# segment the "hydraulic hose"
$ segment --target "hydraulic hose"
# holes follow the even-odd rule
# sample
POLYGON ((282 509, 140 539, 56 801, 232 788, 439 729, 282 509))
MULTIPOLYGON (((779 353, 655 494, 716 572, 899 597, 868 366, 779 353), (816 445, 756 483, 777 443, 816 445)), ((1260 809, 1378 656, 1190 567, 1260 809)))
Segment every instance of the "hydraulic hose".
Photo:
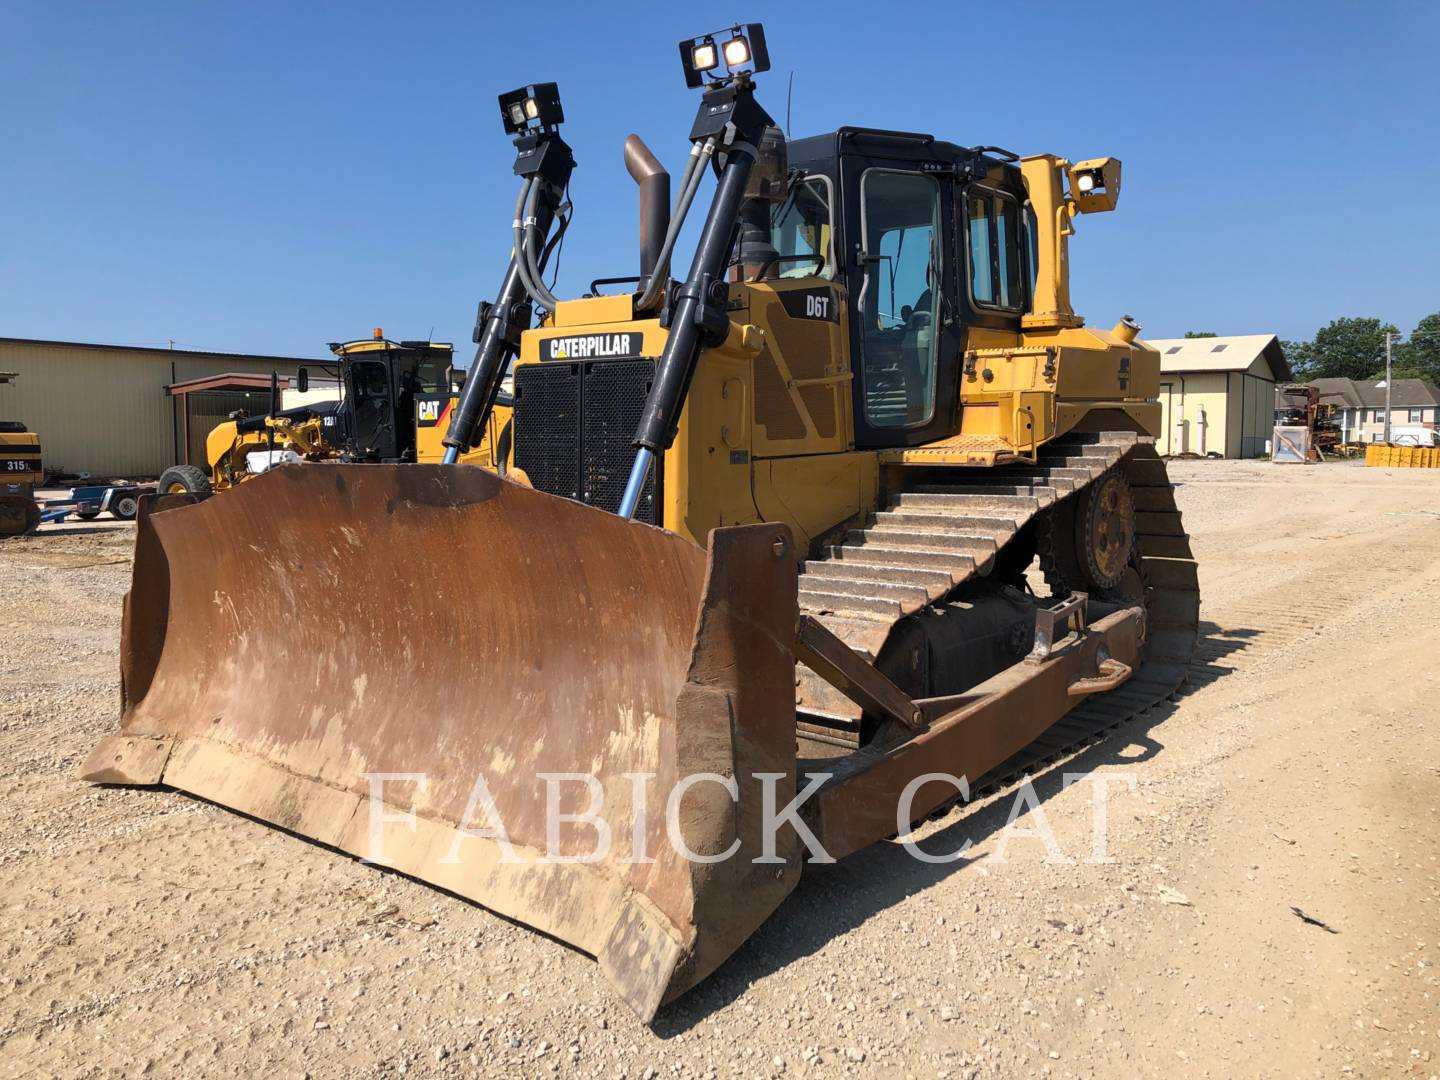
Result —
POLYGON ((538 289, 543 293, 538 298, 547 309, 553 311, 559 301, 544 282, 544 273, 550 256, 563 235, 568 220, 563 216, 568 209, 568 204, 564 204, 557 210, 556 217, 559 223, 554 234, 541 250, 540 245, 544 238, 538 229, 527 230, 527 268, 538 289))
POLYGON ((543 182, 536 182, 530 187, 524 211, 524 220, 517 232, 517 257, 523 272, 522 280, 531 296, 548 310, 554 311, 559 301, 544 284, 538 246, 542 238, 536 214, 536 202, 545 194, 542 190, 543 182))
POLYGON ((681 179, 680 190, 657 264, 645 291, 636 306, 638 311, 649 311, 656 307, 668 283, 673 250, 704 175, 705 167, 713 153, 718 139, 713 137, 694 143, 681 179))
POLYGON ((514 260, 522 285, 530 296, 539 299, 539 293, 531 276, 527 254, 529 250, 526 221, 534 191, 538 185, 536 178, 530 178, 525 182, 512 224, 513 252, 514 260))
POLYGON ((685 194, 690 189, 704 142, 698 140, 693 143, 682 172, 676 193, 676 200, 649 280, 636 305, 638 311, 647 311, 653 308, 658 301, 667 279, 671 255, 683 221, 683 209, 686 205, 685 194))
MULTIPOLYGON (((442 462, 448 465, 457 463, 462 452, 475 444, 474 433, 488 416, 503 373, 503 349, 504 326, 508 319, 508 309, 523 298, 524 283, 520 273, 519 251, 513 254, 498 299, 484 325, 471 370, 442 443, 446 447, 442 462)), ((527 177, 522 184, 514 214, 517 223, 523 214, 530 190, 536 182, 535 177, 527 177)))
MULTIPOLYGON (((481 305, 475 336, 478 350, 442 443, 445 447, 444 462, 451 465, 477 443, 477 434, 487 423, 509 363, 518 350, 520 339, 531 318, 531 296, 553 307, 554 297, 547 289, 535 287, 538 276, 525 234, 526 221, 541 238, 548 232, 557 211, 550 193, 566 192, 575 163, 570 148, 552 127, 521 131, 515 141, 517 153, 515 171, 523 180, 513 216, 514 249, 495 303, 481 305)), ((546 246, 542 264, 553 247, 546 246)), ((569 219, 561 221, 561 234, 569 219)))
POLYGON ((636 305, 638 311, 650 311, 656 306, 669 279, 669 270, 674 247, 704 175, 705 169, 718 144, 718 136, 711 136, 704 140, 694 143, 681 178, 679 193, 657 264, 645 291, 636 305))

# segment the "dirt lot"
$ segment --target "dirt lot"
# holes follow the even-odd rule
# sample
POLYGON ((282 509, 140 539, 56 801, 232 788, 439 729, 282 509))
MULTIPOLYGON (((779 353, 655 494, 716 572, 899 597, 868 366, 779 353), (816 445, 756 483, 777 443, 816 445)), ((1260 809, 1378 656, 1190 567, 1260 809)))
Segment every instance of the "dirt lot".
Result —
POLYGON ((1004 835, 1014 793, 953 813, 930 829, 929 851, 976 844, 962 862, 925 866, 888 843, 807 875, 798 892, 721 972, 643 1029, 614 998, 592 960, 463 902, 172 792, 91 788, 71 778, 93 742, 116 722, 119 605, 128 580, 129 525, 56 528, 0 548, 0 1075, 107 1074, 770 1076, 857 1074, 963 1077, 1008 1075, 1440 1076, 1440 727, 1434 720, 1440 693, 1440 472, 1185 461, 1171 468, 1203 572, 1202 644, 1186 694, 1034 779, 1040 808, 1015 822, 1019 830, 1048 824, 1066 864, 1049 863, 1041 838, 1004 835), (1063 786, 1063 771, 1108 774, 1108 864, 1092 859, 1092 783, 1063 786))

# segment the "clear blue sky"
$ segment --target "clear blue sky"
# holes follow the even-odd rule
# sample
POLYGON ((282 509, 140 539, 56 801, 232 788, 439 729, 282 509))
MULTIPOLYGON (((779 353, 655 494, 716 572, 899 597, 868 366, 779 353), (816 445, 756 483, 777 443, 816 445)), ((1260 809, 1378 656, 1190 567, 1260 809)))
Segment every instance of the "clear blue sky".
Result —
MULTIPOLYGON (((0 335, 161 344, 308 356, 380 324, 391 336, 467 340, 477 298, 493 295, 508 254, 512 152, 498 122, 495 94, 530 81, 559 81, 577 158, 575 223, 565 249, 558 292, 578 295, 592 277, 634 272, 635 190, 621 164, 621 140, 633 129, 678 173, 696 100, 684 87, 674 45, 681 36, 764 15, 764 5, 685 15, 699 5, 570 3, 95 3, 7 0, 0 4, 0 146, 0 335)), ((761 80, 760 100, 783 117, 787 74, 794 69, 793 133, 798 136, 855 124, 929 131, 955 141, 1080 158, 1109 153, 1124 159, 1124 189, 1118 213, 1081 220, 1072 252, 1076 306, 1097 325, 1132 312, 1155 338, 1195 329, 1305 337, 1335 315, 1378 315, 1406 329, 1440 305, 1440 64, 1440 3, 1144 4, 838 3, 776 6, 766 21, 775 71, 761 80)))

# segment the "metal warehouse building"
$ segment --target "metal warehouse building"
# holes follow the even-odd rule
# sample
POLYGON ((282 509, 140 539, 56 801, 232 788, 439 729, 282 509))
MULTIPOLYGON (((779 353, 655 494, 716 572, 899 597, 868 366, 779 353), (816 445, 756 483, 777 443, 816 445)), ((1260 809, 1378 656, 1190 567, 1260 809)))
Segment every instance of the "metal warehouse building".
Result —
POLYGON ((326 364, 323 360, 0 337, 0 370, 19 373, 16 381, 0 384, 0 419, 20 421, 41 435, 46 471, 107 477, 153 477, 172 464, 189 460, 203 465, 204 436, 233 410, 259 414, 268 408, 270 373, 277 372, 283 386, 290 385, 299 366, 326 364))
POLYGON ((1275 335, 1247 335, 1243 336, 1146 340, 1161 353, 1160 401, 1162 406, 1162 429, 1156 448, 1163 454, 1219 455, 1228 458, 1251 458, 1266 455, 1272 435, 1276 384, 1291 381, 1292 374, 1275 335))

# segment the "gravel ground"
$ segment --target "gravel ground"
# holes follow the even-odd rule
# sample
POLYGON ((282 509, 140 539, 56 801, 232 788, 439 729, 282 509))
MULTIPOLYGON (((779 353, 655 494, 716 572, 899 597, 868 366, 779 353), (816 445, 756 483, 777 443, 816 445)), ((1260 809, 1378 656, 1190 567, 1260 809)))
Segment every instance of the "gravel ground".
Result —
POLYGON ((975 845, 960 862, 929 866, 884 843, 832 867, 814 867, 778 913, 719 973, 643 1028, 616 1001, 592 960, 472 905, 173 792, 91 788, 72 779, 80 761, 116 720, 118 625, 133 529, 117 522, 54 528, 0 545, 0 969, 0 1075, 561 1075, 631 1077, 1126 1075, 1440 1076, 1440 828, 1436 598, 1440 593, 1440 472, 1192 460, 1170 468, 1203 571, 1202 642, 1186 694, 1033 779, 1034 798, 1008 830, 1015 791, 952 813, 926 830, 929 851, 975 845), (1108 775, 1108 863, 1093 862, 1093 784, 1064 784, 1064 772, 1108 775))

